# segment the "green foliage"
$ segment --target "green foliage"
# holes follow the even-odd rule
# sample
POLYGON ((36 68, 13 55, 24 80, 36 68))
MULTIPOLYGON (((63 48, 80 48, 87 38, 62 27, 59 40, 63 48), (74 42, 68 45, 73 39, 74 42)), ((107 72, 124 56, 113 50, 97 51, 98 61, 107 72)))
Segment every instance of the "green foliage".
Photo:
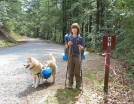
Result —
POLYGON ((114 11, 115 15, 114 19, 115 23, 114 21, 115 27, 113 33, 114 34, 115 34, 117 38, 117 42, 116 49, 114 52, 114 56, 116 52, 116 58, 118 58, 122 60, 122 61, 126 61, 128 64, 128 66, 134 65, 134 60, 133 62, 134 56, 133 50, 134 46, 133 47, 134 41, 133 42, 134 34, 133 36, 134 31, 133 29, 134 25, 134 22, 133 24, 134 18, 133 19, 134 13, 132 12, 134 9, 131 8, 132 5, 134 5, 134 4, 131 0, 128 2, 122 1, 120 5, 120 2, 117 2, 117 9, 116 7, 114 11), (126 7, 128 8, 123 8, 126 7), (131 4, 129 4, 130 2, 131 4))
POLYGON ((10 42, 6 42, 2 44, 0 42, 0 49, 2 47, 11 46, 15 44, 15 43, 10 42))
POLYGON ((87 32, 86 34, 85 32, 85 39, 84 37, 85 42, 85 46, 88 48, 92 47, 92 34, 87 32))

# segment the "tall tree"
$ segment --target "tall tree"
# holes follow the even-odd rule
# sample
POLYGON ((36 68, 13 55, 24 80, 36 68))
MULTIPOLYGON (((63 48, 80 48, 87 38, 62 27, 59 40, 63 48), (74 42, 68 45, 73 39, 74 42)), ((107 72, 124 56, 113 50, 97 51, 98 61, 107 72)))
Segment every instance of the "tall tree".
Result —
POLYGON ((66 3, 67 3, 66 0, 63 0, 62 3, 62 19, 63 23, 62 24, 63 27, 62 32, 63 42, 64 44, 64 36, 67 32, 67 14, 66 10, 67 12, 66 7, 67 6, 66 3))

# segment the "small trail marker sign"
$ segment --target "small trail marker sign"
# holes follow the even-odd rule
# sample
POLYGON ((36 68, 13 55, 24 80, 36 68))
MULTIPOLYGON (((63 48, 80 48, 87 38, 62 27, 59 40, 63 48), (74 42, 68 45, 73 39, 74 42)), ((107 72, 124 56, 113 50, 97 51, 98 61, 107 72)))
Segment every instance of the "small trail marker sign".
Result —
POLYGON ((116 37, 114 36, 103 36, 103 43, 102 48, 105 50, 107 50, 107 46, 110 45, 111 45, 111 49, 114 50, 116 45, 116 37))

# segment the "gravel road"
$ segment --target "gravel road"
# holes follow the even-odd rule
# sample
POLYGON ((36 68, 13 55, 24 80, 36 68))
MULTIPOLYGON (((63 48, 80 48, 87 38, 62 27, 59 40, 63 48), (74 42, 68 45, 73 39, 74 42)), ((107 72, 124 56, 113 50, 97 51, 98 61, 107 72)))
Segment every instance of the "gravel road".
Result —
MULTIPOLYGON (((30 71, 27 69, 25 69, 24 64, 25 66, 28 57, 33 57, 37 59, 41 62, 43 62, 48 59, 48 56, 51 51, 55 57, 57 61, 58 68, 58 72, 60 72, 56 78, 56 84, 64 83, 63 82, 65 79, 66 66, 66 62, 61 59, 62 53, 63 55, 64 45, 48 41, 38 39, 28 38, 28 42, 27 43, 18 45, 13 47, 3 48, 0 49, 0 104, 31 104, 35 103, 33 101, 40 99, 45 92, 45 90, 43 89, 47 88, 47 84, 43 84, 39 86, 40 87, 36 89, 32 88, 32 79, 30 71), (59 77, 60 75, 60 79, 59 77)), ((52 77, 48 80, 51 82, 52 81, 52 77)))

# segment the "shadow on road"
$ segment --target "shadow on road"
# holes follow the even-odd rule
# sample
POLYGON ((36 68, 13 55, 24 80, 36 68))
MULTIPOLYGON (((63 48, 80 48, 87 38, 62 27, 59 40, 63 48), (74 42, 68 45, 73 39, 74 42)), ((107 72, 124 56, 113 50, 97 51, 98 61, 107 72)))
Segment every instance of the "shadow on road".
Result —
POLYGON ((51 86, 55 84, 52 82, 51 83, 49 82, 45 83, 38 84, 40 85, 36 88, 33 88, 32 85, 27 86, 27 87, 24 91, 20 92, 16 95, 18 98, 21 98, 29 95, 33 93, 34 92, 46 89, 51 86))

